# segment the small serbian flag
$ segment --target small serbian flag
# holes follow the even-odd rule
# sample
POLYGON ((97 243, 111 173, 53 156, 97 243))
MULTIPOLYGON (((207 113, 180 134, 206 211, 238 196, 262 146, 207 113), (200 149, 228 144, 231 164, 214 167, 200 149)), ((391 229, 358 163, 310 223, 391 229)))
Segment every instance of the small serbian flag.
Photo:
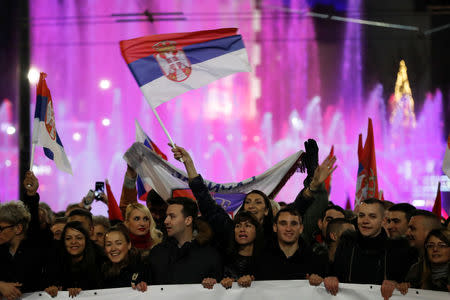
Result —
POLYGON ((59 170, 72 174, 72 168, 64 150, 64 148, 56 129, 54 111, 52 98, 45 79, 47 75, 44 73, 40 73, 40 77, 37 89, 37 93, 36 106, 34 118, 32 143, 43 147, 45 156, 54 161, 59 170))
POLYGON ((219 79, 238 72, 247 72, 251 70, 246 50, 241 35, 237 35, 237 28, 227 28, 222 29, 182 33, 162 34, 143 37, 119 42, 123 56, 146 99, 153 108, 176 97, 190 90, 199 88, 219 79))
MULTIPOLYGON (((165 160, 167 161, 167 157, 159 148, 149 137, 143 130, 137 120, 135 120, 136 134, 136 141, 142 143, 165 160)), ((137 191, 139 199, 143 201, 146 201, 148 193, 153 188, 147 184, 145 184, 142 180, 138 174, 136 183, 137 187, 137 191)))

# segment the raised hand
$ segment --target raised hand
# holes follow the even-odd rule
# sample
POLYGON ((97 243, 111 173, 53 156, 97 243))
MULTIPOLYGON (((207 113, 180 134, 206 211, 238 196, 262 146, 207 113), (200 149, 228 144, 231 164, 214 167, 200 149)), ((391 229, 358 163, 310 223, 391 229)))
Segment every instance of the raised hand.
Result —
POLYGON ((27 171, 25 175, 25 178, 23 183, 24 185, 24 187, 28 196, 34 196, 36 193, 38 189, 39 185, 38 179, 37 179, 32 171, 27 171))
POLYGON ((333 156, 332 157, 328 157, 316 168, 312 181, 310 185, 310 189, 314 191, 318 189, 320 185, 324 182, 327 177, 332 174, 337 167, 338 166, 334 166, 337 157, 333 156))

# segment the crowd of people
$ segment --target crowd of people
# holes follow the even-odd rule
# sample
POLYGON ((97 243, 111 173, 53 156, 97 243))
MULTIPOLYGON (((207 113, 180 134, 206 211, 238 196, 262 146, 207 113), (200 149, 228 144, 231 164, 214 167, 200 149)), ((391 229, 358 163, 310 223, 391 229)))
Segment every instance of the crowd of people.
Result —
MULTIPOLYGON (((335 169, 336 157, 329 157, 319 166, 315 147, 307 147, 305 166, 308 174, 294 202, 288 205, 277 203, 262 192, 255 190, 248 193, 238 213, 232 218, 212 197, 188 152, 181 147, 174 147, 172 151, 175 159, 184 163, 195 200, 183 197, 172 198, 165 201, 153 190, 148 195, 146 206, 137 202, 136 172, 128 166, 124 180, 118 214, 109 214, 109 218, 92 215, 85 201, 69 205, 65 211, 53 212, 49 206, 40 200, 38 192, 39 182, 32 172, 28 172, 23 183, 26 197, 20 201, 0 204, 0 295, 7 300, 15 300, 25 292, 44 291, 53 297, 63 290, 75 298, 82 290, 127 287, 144 292, 149 285, 170 284, 201 284, 210 290, 217 283, 229 289, 235 281, 241 287, 249 287, 254 280, 275 280, 308 279, 312 286, 323 284, 331 296, 339 293, 339 283, 381 284, 381 295, 387 300, 396 289, 405 295, 410 287, 450 292, 450 240, 449 219, 445 222, 430 212, 418 209, 407 203, 394 203, 371 198, 364 200, 352 211, 344 209, 330 201, 324 182, 335 169)), ((101 200, 107 203, 115 200, 103 194, 101 200)))

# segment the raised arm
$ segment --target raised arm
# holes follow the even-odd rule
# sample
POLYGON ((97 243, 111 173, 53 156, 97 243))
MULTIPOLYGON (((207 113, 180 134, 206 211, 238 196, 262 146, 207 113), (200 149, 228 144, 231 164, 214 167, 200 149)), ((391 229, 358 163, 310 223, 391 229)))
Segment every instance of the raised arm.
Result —
POLYGON ((226 245, 228 242, 230 235, 233 230, 233 224, 232 220, 226 211, 219 205, 216 202, 211 195, 200 174, 198 174, 193 161, 188 152, 183 148, 178 146, 171 149, 174 154, 174 158, 178 160, 182 159, 188 174, 189 181, 189 185, 197 201, 200 211, 202 215, 210 225, 220 242, 226 245))
MULTIPOLYGON (((333 156, 325 159, 316 169, 312 180, 309 186, 300 193, 302 197, 308 198, 311 203, 306 209, 303 215, 304 230, 303 235, 304 239, 309 243, 311 242, 312 235, 323 210, 328 206, 328 195, 324 183, 325 179, 331 174, 333 173, 337 166, 334 166, 337 157, 333 156)), ((300 204, 298 203, 299 199, 299 195, 295 202, 297 208, 300 204)))
POLYGON ((128 205, 132 203, 137 203, 137 191, 136 186, 137 174, 135 170, 128 165, 127 170, 125 174, 119 206, 122 213, 122 215, 125 219, 125 212, 128 205))

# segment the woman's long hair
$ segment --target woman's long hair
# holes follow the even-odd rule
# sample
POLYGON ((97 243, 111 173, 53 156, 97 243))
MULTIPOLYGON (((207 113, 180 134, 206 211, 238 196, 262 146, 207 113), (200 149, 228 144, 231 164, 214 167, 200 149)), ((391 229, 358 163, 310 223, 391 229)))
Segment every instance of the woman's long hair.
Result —
POLYGON ((62 267, 64 274, 79 276, 82 275, 91 277, 92 280, 98 280, 98 272, 96 264, 96 255, 95 246, 91 240, 89 234, 82 225, 82 223, 77 221, 71 221, 73 222, 68 222, 65 226, 61 236, 61 241, 63 244, 63 265, 62 267), (85 247, 82 253, 82 259, 78 262, 74 263, 72 255, 68 253, 65 243, 65 239, 68 229, 72 229, 82 233, 85 239, 85 247))
POLYGON ((127 206, 125 216, 125 222, 128 221, 133 210, 137 209, 143 213, 148 217, 149 217, 150 224, 149 228, 150 236, 152 240, 152 247, 153 247, 161 242, 163 238, 163 235, 161 231, 156 228, 156 224, 148 208, 145 206, 139 203, 132 203, 127 206))
POLYGON ((245 201, 248 195, 253 194, 257 194, 261 196, 264 199, 265 205, 268 210, 268 214, 264 217, 262 225, 261 223, 264 233, 265 236, 270 235, 270 237, 273 233, 273 213, 272 206, 270 200, 267 195, 263 192, 259 190, 252 190, 251 192, 247 193, 243 204, 239 210, 239 212, 244 211, 245 201))
MULTIPOLYGON (((119 275, 122 269, 132 264, 137 264, 140 260, 140 256, 139 252, 135 247, 131 246, 131 247, 127 254, 121 262, 115 263, 112 262, 108 259, 104 264, 102 268, 103 273, 105 278, 113 277, 119 275)), ((127 244, 132 244, 128 233, 128 229, 123 224, 119 224, 112 227, 107 230, 105 234, 105 245, 106 243, 106 237, 109 233, 113 232, 117 232, 124 237, 127 244)))
MULTIPOLYGON (((428 253, 426 247, 425 249, 425 253, 423 263, 423 271, 421 277, 421 288, 424 289, 430 289, 431 281, 431 262, 428 256, 428 253)), ((424 243, 424 247, 425 247, 431 237, 433 236, 444 242, 447 246, 450 246, 450 230, 446 229, 437 229, 430 231, 430 232, 426 238, 424 243)))

